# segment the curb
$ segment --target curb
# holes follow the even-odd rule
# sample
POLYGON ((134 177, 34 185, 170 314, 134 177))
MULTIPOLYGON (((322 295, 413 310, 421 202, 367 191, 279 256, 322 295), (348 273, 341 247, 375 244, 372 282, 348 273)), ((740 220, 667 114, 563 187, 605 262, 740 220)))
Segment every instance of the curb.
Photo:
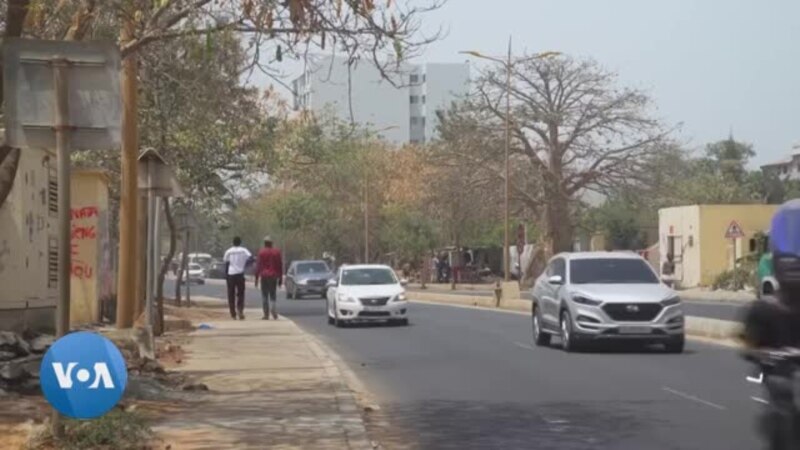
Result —
MULTIPOLYGON (((530 314, 531 301, 522 299, 514 299, 502 300, 499 309, 493 297, 439 294, 411 292, 408 297, 414 301, 449 306, 455 306, 468 307, 493 311, 523 314, 530 314)), ((687 337, 694 338, 702 338, 706 340, 717 340, 729 342, 732 340, 737 340, 741 334, 742 325, 738 322, 692 316, 686 316, 685 329, 687 337)))

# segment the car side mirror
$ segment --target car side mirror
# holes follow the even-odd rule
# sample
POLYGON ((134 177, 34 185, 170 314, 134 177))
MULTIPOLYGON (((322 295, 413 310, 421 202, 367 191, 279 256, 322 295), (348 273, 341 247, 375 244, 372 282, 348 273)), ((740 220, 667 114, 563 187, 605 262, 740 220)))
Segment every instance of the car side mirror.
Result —
POLYGON ((559 275, 553 275, 548 278, 548 282, 553 285, 559 285, 563 284, 563 278, 559 275))
POLYGON ((327 287, 331 288, 332 287, 336 287, 338 284, 336 280, 334 279, 332 279, 327 282, 327 287))
POLYGON ((407 279, 401 279, 400 281, 400 285, 404 287, 406 287, 409 283, 407 279))

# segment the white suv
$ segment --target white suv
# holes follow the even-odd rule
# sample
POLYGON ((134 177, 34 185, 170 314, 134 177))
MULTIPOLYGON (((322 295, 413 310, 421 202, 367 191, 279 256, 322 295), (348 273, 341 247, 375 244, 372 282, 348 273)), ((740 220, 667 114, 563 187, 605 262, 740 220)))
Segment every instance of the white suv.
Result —
POLYGON ((545 271, 537 280, 533 290, 532 324, 534 340, 537 345, 548 345, 552 335, 560 336, 565 351, 576 351, 591 341, 612 340, 663 343, 669 352, 680 353, 684 347, 684 316, 680 299, 674 291, 662 283, 646 261, 633 252, 584 252, 559 254, 551 259, 545 271))

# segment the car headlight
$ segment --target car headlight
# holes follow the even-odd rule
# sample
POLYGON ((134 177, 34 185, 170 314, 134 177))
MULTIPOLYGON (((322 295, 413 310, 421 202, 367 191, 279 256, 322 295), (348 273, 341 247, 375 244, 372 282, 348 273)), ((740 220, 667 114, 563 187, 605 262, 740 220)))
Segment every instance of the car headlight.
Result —
POLYGON ((676 296, 671 297, 662 301, 661 304, 665 307, 677 305, 681 303, 681 301, 680 297, 676 295, 676 296))
POLYGON ((355 298, 351 296, 345 295, 339 295, 338 297, 338 301, 344 303, 355 303, 357 302, 355 298))
POLYGON ((591 306, 597 306, 601 304, 603 302, 596 300, 590 299, 583 296, 582 296, 577 295, 572 297, 572 300, 577 303, 582 305, 591 306))
POLYGON ((396 295, 393 300, 394 301, 402 302, 403 301, 407 301, 407 298, 405 293, 401 293, 401 294, 396 295))

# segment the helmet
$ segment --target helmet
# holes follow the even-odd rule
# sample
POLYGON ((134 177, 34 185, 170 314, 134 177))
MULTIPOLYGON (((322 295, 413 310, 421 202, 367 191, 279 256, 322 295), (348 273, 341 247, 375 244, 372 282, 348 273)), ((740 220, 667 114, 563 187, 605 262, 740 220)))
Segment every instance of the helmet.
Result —
POLYGON ((787 288, 800 290, 800 199, 793 199, 780 206, 772 219, 769 240, 772 252, 775 275, 783 290, 787 288))

